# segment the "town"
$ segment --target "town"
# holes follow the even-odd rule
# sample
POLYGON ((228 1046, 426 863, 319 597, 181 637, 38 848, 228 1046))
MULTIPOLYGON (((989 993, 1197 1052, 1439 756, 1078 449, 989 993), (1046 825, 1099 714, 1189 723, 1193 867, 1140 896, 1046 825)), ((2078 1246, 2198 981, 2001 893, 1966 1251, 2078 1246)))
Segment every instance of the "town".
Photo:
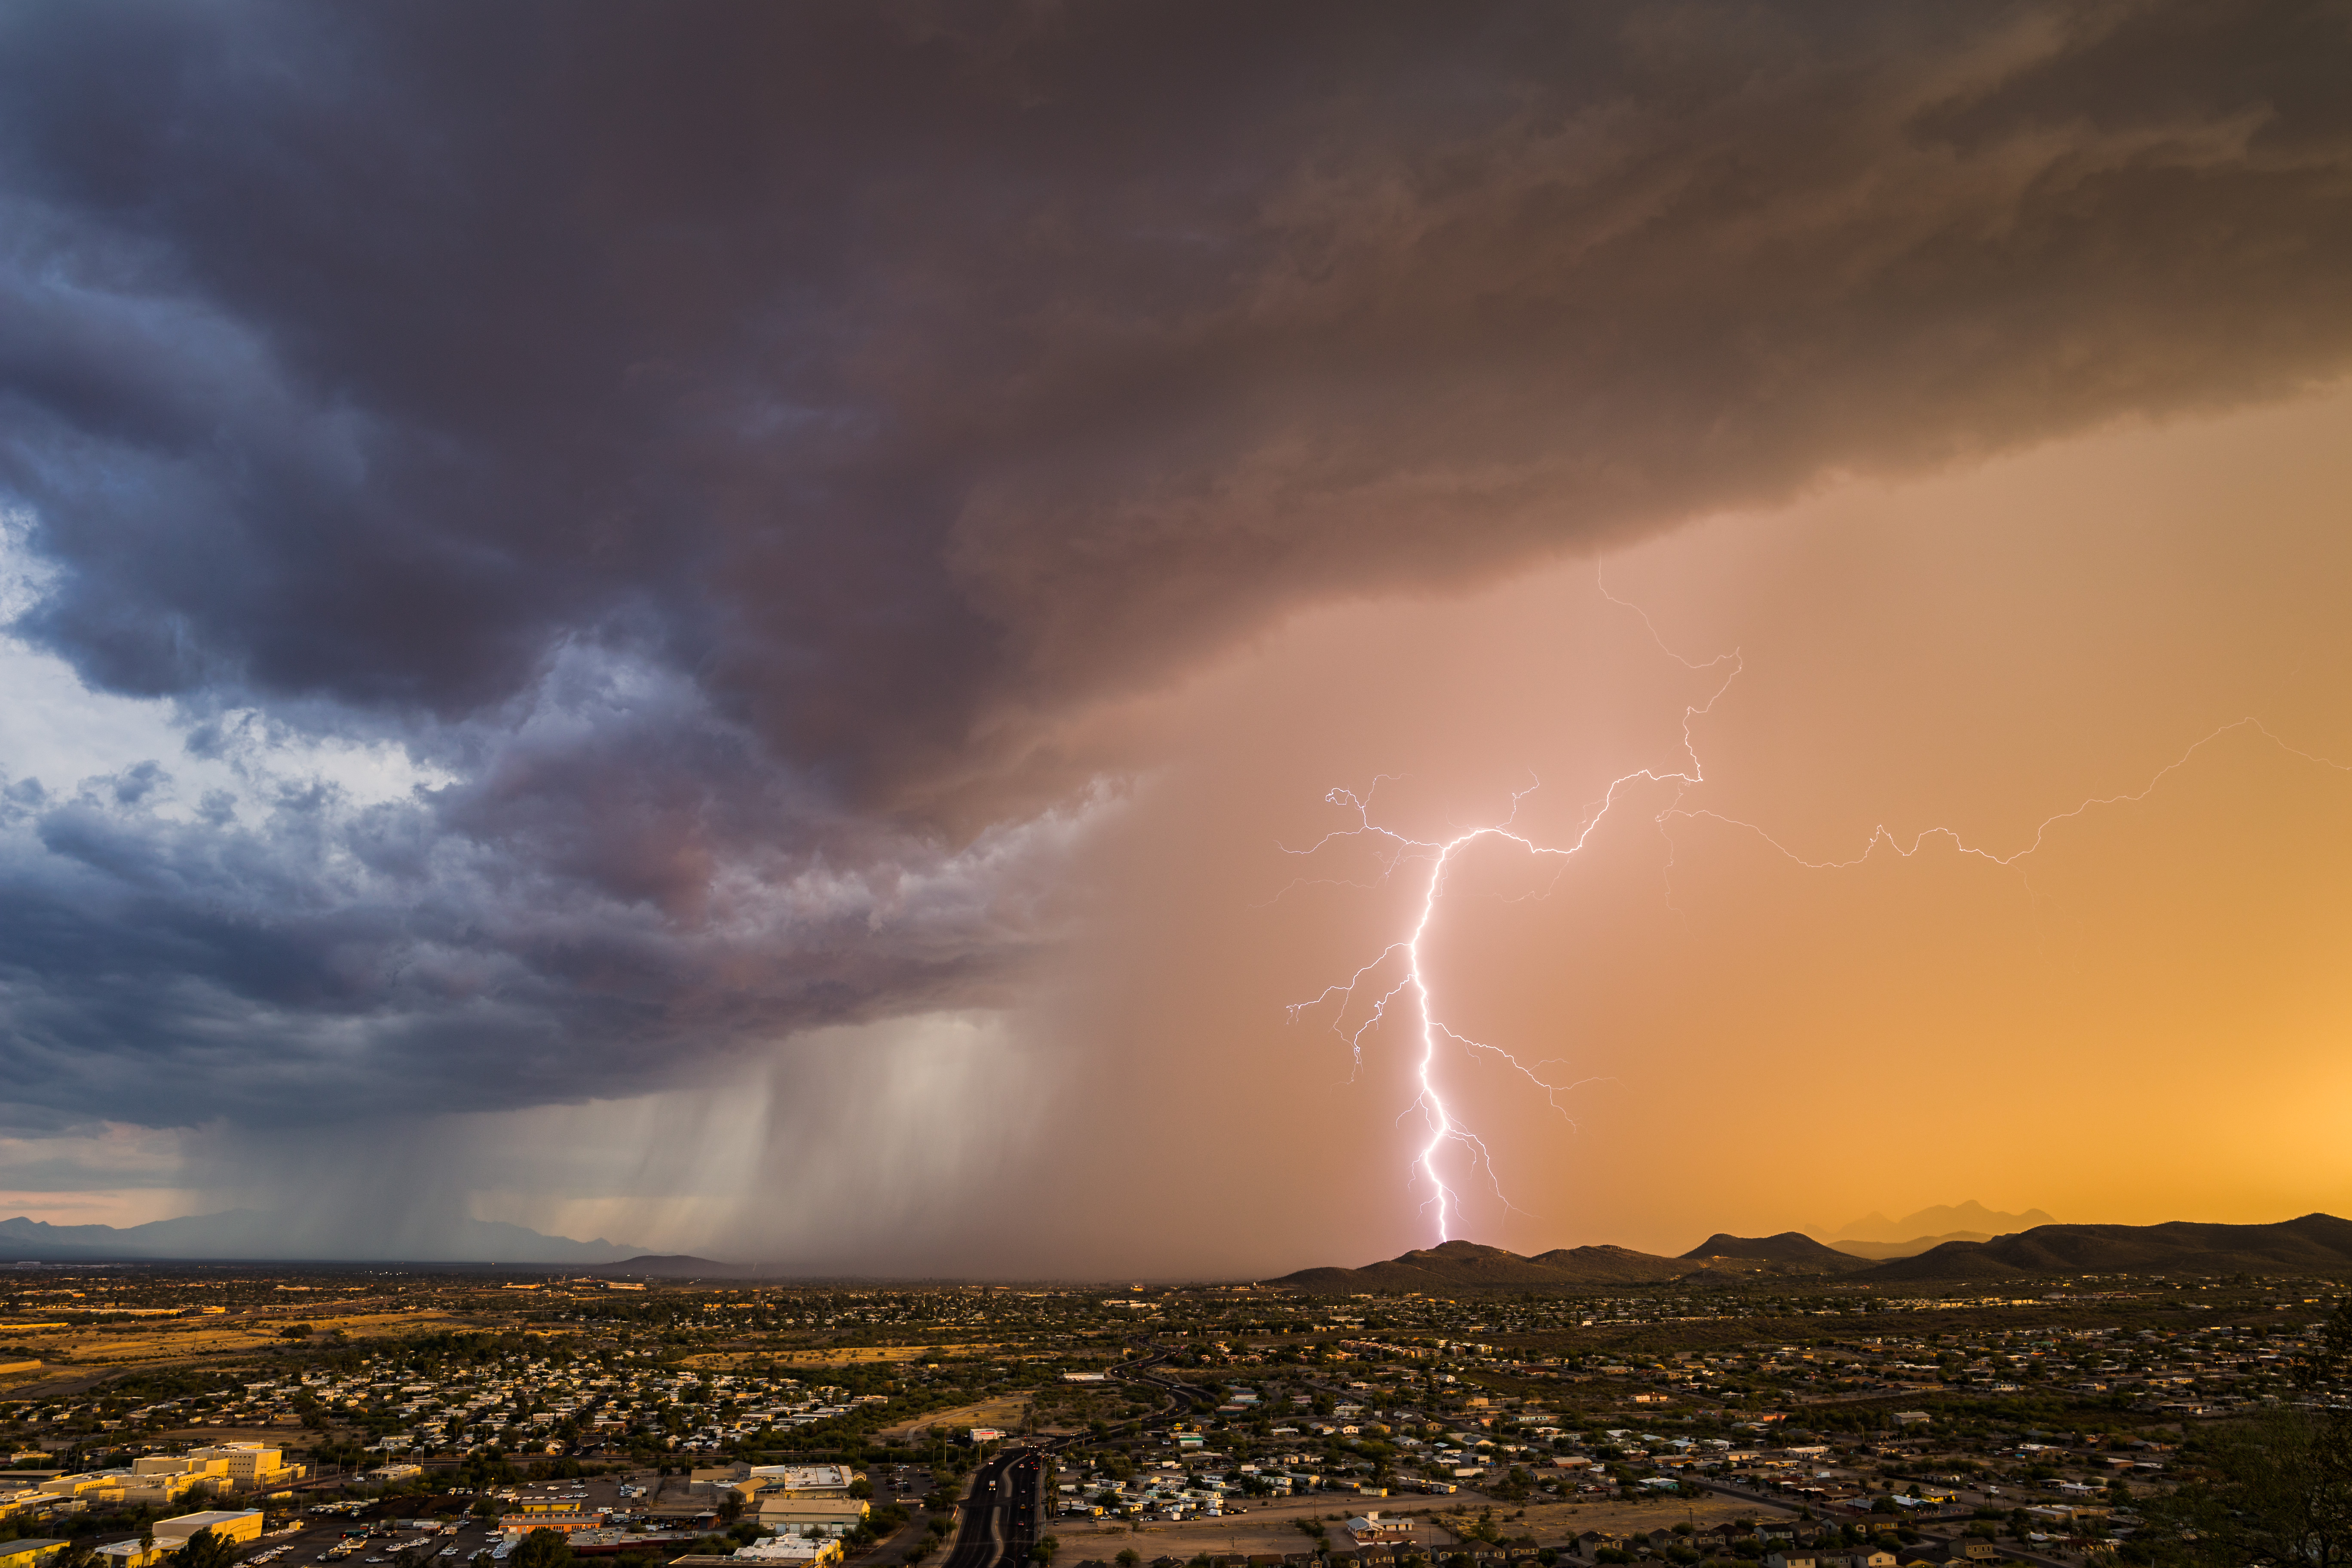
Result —
POLYGON ((600 1555, 617 1565, 846 1562, 892 1568, 944 1549, 963 1563, 1352 1565, 1760 1562, 1771 1568, 2000 1559, 2052 1565, 2159 1562, 2196 1535, 2179 1512, 2230 1434, 2269 1411, 2341 1404, 2344 1287, 2332 1279, 2096 1277, 1911 1299, 1817 1280, 1753 1278, 1580 1294, 1506 1291, 1329 1297, 1265 1286, 858 1288, 450 1270, 116 1265, 11 1269, 0 1336, 1 1568, 222 1568, 232 1563, 550 1565, 600 1555), (969 1551, 961 1536, 1018 1455, 1035 1512, 969 1551))

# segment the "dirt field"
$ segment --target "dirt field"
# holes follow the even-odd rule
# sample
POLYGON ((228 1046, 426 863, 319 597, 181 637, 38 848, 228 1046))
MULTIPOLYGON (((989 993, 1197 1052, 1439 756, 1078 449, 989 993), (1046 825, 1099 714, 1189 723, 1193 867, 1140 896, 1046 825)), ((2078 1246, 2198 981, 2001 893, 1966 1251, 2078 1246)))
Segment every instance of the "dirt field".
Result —
POLYGON ((1029 1407, 1026 1395, 1013 1395, 929 1414, 879 1431, 878 1436, 905 1438, 929 1427, 992 1426, 1011 1430, 1019 1428, 1026 1418, 1029 1407))
POLYGON ((82 1390, 100 1375, 132 1367, 156 1367, 211 1361, 284 1343, 279 1331, 289 1321, 307 1321, 321 1331, 340 1327, 354 1338, 475 1326, 475 1319, 431 1309, 398 1311, 339 1313, 326 1310, 269 1318, 172 1319, 128 1329, 55 1328, 0 1324, 0 1336, 41 1333, 35 1344, 46 1366, 36 1381, 11 1384, 4 1392, 9 1399, 37 1398, 82 1390))
POLYGON ((295 1422, 283 1426, 195 1426, 162 1431, 148 1441, 170 1441, 210 1445, 240 1442, 252 1442, 284 1447, 308 1447, 315 1439, 314 1435, 295 1422))
MULTIPOLYGON (((1348 1542, 1339 1521, 1373 1506, 1387 1515, 1414 1515, 1417 1540, 1426 1546, 1449 1547, 1464 1538, 1446 1527, 1447 1519, 1469 1529, 1488 1500, 1465 1493, 1441 1500, 1416 1493, 1367 1500, 1324 1492, 1306 1499, 1273 1499, 1245 1504, 1247 1513, 1175 1523, 1144 1523, 1139 1533, 1126 1524, 1089 1519, 1060 1518, 1047 1527, 1062 1543, 1062 1559, 1110 1561, 1122 1547, 1132 1546, 1148 1561, 1164 1555, 1186 1559, 1199 1552, 1286 1553, 1312 1550, 1312 1540, 1293 1522, 1303 1518, 1322 1518, 1337 1549, 1348 1542)), ((1700 1525, 1772 1512, 1748 1503, 1714 1499, 1530 1504, 1521 1518, 1507 1504, 1494 1503, 1496 1526, 1507 1539, 1533 1534, 1540 1545, 1559 1545, 1586 1530, 1627 1533, 1665 1528, 1685 1520, 1700 1525)))

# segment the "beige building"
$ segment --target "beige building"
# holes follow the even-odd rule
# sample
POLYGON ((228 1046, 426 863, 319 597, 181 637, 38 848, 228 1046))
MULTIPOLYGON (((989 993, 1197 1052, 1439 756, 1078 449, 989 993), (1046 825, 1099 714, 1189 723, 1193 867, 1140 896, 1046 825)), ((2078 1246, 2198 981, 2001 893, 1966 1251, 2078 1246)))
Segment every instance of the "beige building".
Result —
POLYGON ((0 1543, 0 1568, 37 1568, 68 1546, 70 1542, 62 1539, 22 1539, 0 1543))
POLYGON ((837 1464, 745 1467, 745 1478, 761 1492, 779 1491, 793 1496, 845 1495, 851 1485, 860 1478, 859 1473, 837 1464))
POLYGON ((38 1490, 44 1502, 52 1506, 60 1500, 79 1507, 100 1503, 119 1503, 124 1500, 131 1472, 128 1470, 106 1470, 57 1476, 40 1483, 38 1490))
POLYGON ((260 1510, 201 1511, 158 1521, 152 1527, 157 1547, 176 1552, 196 1535, 209 1530, 215 1537, 240 1544, 259 1539, 265 1517, 260 1510))
POLYGON ((762 1492, 758 1499, 757 1521, 761 1526, 782 1534, 804 1536, 814 1534, 832 1536, 844 1535, 866 1520, 871 1510, 866 1501, 843 1494, 826 1497, 800 1497, 762 1492))
POLYGON ((307 1466, 285 1462, 282 1448, 261 1444, 239 1442, 193 1449, 186 1458, 208 1462, 226 1461, 230 1480, 239 1488, 281 1485, 302 1479, 307 1474, 307 1466))
POLYGON ((125 1489, 126 1501, 139 1506, 156 1507, 169 1506, 189 1493, 212 1489, 226 1489, 230 1483, 227 1461, 184 1457, 147 1456, 135 1459, 125 1489))
POLYGON ((135 1459, 126 1485, 126 1501, 147 1506, 166 1506, 186 1495, 207 1490, 224 1492, 290 1485, 307 1475, 307 1467, 285 1462, 282 1449, 257 1443, 231 1443, 193 1449, 184 1456, 149 1456, 135 1459))
POLYGON ((850 1489, 861 1478, 858 1473, 842 1465, 749 1467, 730 1486, 760 1524, 786 1537, 838 1536, 847 1533, 868 1517, 871 1508, 866 1500, 850 1495, 850 1489))

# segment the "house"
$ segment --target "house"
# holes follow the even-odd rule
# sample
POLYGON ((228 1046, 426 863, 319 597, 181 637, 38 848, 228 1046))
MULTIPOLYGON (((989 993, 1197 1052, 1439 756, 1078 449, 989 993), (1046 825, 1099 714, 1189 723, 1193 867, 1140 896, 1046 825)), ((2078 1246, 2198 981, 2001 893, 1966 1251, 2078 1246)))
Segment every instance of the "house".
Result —
POLYGON ((1411 1544, 1414 1539, 1414 1524, 1411 1520, 1395 1518, 1383 1519, 1379 1510, 1369 1510, 1366 1514, 1349 1520, 1345 1527, 1353 1543, 1360 1548, 1377 1544, 1383 1545, 1397 1543, 1411 1544))

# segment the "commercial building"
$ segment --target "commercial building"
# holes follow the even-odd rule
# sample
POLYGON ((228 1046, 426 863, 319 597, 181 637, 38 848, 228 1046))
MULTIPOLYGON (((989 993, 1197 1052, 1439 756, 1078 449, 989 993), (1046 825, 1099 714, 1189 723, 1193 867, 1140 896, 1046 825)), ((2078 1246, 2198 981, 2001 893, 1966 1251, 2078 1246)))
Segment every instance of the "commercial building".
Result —
POLYGON ((50 1507, 62 1502, 71 1509, 96 1503, 119 1503, 124 1500, 131 1472, 125 1468, 56 1476, 41 1483, 38 1489, 50 1507))
POLYGON ((0 1568, 37 1568, 70 1543, 63 1539, 26 1539, 0 1542, 0 1568))
POLYGON ((238 1488, 286 1485, 305 1478, 308 1467, 285 1462, 282 1449, 258 1443, 238 1442, 193 1449, 186 1458, 195 1460, 226 1462, 228 1478, 238 1488))
POLYGON ((258 1510, 195 1512, 159 1521, 152 1527, 157 1545, 175 1552, 200 1532, 209 1531, 215 1538, 243 1544, 258 1539, 263 1530, 264 1513, 258 1510))
POLYGON ((569 1500, 523 1500, 515 1510, 501 1516, 499 1528, 506 1534, 519 1536, 535 1530, 551 1529, 568 1534, 575 1531, 592 1529, 604 1522, 602 1516, 580 1509, 569 1500))
POLYGON ((231 1443, 193 1449, 182 1456, 148 1456, 136 1458, 123 1483, 124 1500, 137 1506, 165 1507, 191 1492, 245 1490, 290 1485, 307 1475, 307 1467, 285 1462, 282 1449, 257 1443, 231 1443))
POLYGON ((192 1457, 147 1456, 135 1458, 125 1489, 125 1500, 140 1507, 167 1507, 190 1492, 207 1489, 227 1489, 232 1483, 226 1459, 192 1457))
POLYGON ((866 1519, 871 1510, 867 1501, 845 1496, 835 1498, 762 1497, 759 1500, 758 1523, 784 1534, 839 1536, 848 1533, 866 1519))
POLYGON ((765 1538, 739 1549, 731 1555, 731 1563, 777 1565, 781 1568, 818 1568, 843 1556, 843 1542, 836 1537, 779 1536, 765 1538))
POLYGON ((568 1535, 573 1531, 594 1528, 605 1522, 604 1516, 567 1510, 563 1511, 532 1511, 502 1515, 499 1521, 501 1533, 517 1537, 542 1529, 558 1531, 568 1535))

